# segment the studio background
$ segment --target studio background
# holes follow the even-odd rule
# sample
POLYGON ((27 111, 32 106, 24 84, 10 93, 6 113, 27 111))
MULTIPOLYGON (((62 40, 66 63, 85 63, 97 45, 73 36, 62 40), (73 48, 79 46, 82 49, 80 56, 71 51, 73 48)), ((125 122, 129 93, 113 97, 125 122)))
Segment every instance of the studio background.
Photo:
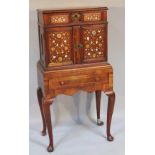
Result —
POLYGON ((114 88, 116 95, 116 101, 113 118, 112 125, 112 133, 115 138, 114 142, 110 143, 106 141, 106 118, 107 102, 107 98, 102 92, 101 113, 101 118, 105 123, 105 125, 101 127, 96 126, 96 116, 95 93, 88 93, 81 91, 73 96, 69 96, 61 95, 57 97, 54 103, 51 107, 53 127, 54 141, 55 151, 51 154, 56 155, 70 155, 74 153, 76 155, 82 154, 97 155, 95 154, 101 155, 105 154, 112 155, 124 155, 124 108, 125 100, 124 102, 125 86, 124 87, 125 79, 125 74, 124 76, 125 68, 125 38, 124 30, 125 24, 125 17, 124 0, 63 0, 30 0, 29 25, 29 71, 30 73, 29 82, 30 122, 30 155, 35 155, 50 154, 46 152, 46 148, 48 144, 48 136, 42 137, 40 133, 42 127, 42 123, 36 94, 37 84, 37 70, 36 65, 39 58, 39 45, 38 38, 37 15, 36 9, 51 8, 62 8, 62 9, 70 7, 97 7, 106 6, 109 8, 108 15, 108 62, 110 62, 113 67, 114 71, 114 88))

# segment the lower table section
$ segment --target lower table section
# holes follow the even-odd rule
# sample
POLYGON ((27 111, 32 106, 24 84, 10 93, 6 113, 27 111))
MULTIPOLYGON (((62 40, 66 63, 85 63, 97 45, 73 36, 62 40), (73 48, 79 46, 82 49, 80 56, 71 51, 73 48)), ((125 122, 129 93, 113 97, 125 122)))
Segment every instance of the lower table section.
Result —
POLYGON ((42 135, 46 135, 46 127, 48 132, 49 138, 49 144, 48 149, 47 147, 48 152, 52 152, 54 150, 53 139, 52 124, 51 120, 50 105, 52 105, 57 95, 61 94, 72 95, 78 91, 80 90, 84 90, 88 92, 95 92, 96 94, 96 99, 97 121, 97 125, 101 126, 103 123, 100 119, 100 114, 101 94, 102 90, 108 97, 107 121, 107 140, 109 141, 113 141, 113 137, 110 132, 112 116, 114 107, 115 99, 115 94, 113 90, 113 73, 111 65, 107 63, 102 64, 95 66, 85 67, 69 68, 61 69, 57 69, 50 71, 46 71, 38 62, 38 82, 39 86, 37 90, 38 102, 39 104, 42 117, 43 126, 42 135))

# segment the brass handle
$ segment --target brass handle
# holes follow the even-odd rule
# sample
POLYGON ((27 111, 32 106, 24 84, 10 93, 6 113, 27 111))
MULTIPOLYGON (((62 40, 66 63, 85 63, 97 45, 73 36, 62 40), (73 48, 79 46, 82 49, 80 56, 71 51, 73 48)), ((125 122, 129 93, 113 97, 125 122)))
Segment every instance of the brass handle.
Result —
POLYGON ((72 20, 75 21, 79 20, 80 18, 80 14, 78 13, 76 13, 72 15, 72 20))
POLYGON ((76 44, 75 47, 76 48, 78 49, 83 48, 83 45, 79 43, 80 44, 76 44))
POLYGON ((64 85, 65 84, 63 80, 62 82, 61 80, 60 85, 64 85))

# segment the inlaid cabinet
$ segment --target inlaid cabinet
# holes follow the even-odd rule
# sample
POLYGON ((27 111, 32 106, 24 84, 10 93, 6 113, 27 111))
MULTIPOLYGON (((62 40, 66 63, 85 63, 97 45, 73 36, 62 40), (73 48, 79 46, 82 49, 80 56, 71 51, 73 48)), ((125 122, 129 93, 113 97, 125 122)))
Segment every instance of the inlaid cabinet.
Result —
POLYGON ((89 92, 95 92, 96 96, 97 124, 100 126, 104 124, 100 119, 100 108, 101 92, 103 91, 108 97, 107 122, 106 124, 107 128, 107 141, 113 141, 113 137, 110 132, 111 123, 113 111, 115 100, 115 94, 113 88, 113 71, 112 66, 108 63, 107 54, 108 56, 107 44, 108 46, 107 37, 108 28, 107 15, 108 7, 101 7, 99 8, 87 8, 69 9, 55 10, 51 9, 47 10, 38 10, 38 31, 39 37, 40 55, 40 59, 37 64, 38 80, 38 87, 37 92, 38 100, 42 117, 43 125, 42 135, 46 135, 46 130, 48 131, 49 139, 49 145, 47 149, 50 153, 54 150, 51 117, 50 110, 50 106, 54 101, 57 95, 63 94, 68 95, 72 95, 76 93, 81 90, 89 92))

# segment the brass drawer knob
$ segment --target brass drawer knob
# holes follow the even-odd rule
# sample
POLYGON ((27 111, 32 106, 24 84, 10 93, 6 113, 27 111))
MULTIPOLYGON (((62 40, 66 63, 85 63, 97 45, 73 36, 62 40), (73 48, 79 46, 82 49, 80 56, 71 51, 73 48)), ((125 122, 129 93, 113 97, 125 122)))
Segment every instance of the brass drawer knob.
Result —
POLYGON ((60 81, 60 85, 64 85, 66 83, 64 81, 60 81))

